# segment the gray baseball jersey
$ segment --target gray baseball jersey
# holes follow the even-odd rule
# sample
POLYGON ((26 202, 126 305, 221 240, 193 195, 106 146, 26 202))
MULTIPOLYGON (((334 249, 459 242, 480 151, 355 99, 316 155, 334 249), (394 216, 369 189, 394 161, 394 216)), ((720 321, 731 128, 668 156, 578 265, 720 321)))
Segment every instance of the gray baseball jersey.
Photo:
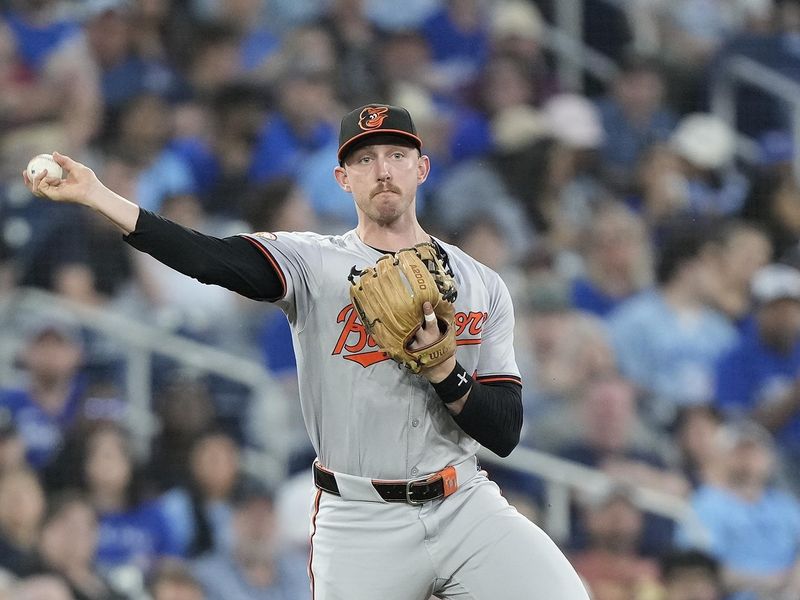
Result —
MULTIPOLYGON (((353 230, 339 236, 310 233, 260 233, 246 236, 257 244, 284 281, 285 296, 276 303, 286 312, 291 325, 297 360, 302 410, 311 441, 322 464, 333 471, 380 479, 411 479, 463 461, 476 453, 479 444, 460 429, 423 375, 410 374, 384 355, 366 333, 350 301, 347 277, 353 267, 360 269, 372 265, 383 253, 363 243, 353 230)), ((458 361, 479 381, 520 380, 513 349, 514 314, 508 290, 498 275, 454 246, 437 241, 447 254, 458 289, 455 320, 458 361)))
MULTIPOLYGON (((353 268, 372 266, 382 253, 368 246, 352 230, 340 237, 307 233, 261 233, 247 236, 262 252, 283 280, 285 295, 277 302, 289 317, 297 357, 301 402, 305 422, 321 464, 335 472, 341 497, 317 491, 313 508, 309 570, 313 600, 426 600, 431 596, 463 600, 502 598, 509 600, 589 600, 579 578, 555 544, 537 527, 511 508, 484 472, 476 472, 475 453, 479 444, 460 429, 425 378, 411 374, 386 357, 367 335, 351 304, 347 276, 353 268), (371 479, 414 479, 439 471, 453 464, 459 488, 450 496, 420 505, 385 503, 376 495, 371 479)), ((458 361, 480 381, 520 381, 513 350, 514 315, 509 293, 498 275, 457 248, 437 241, 446 252, 458 289, 455 320, 458 361)))

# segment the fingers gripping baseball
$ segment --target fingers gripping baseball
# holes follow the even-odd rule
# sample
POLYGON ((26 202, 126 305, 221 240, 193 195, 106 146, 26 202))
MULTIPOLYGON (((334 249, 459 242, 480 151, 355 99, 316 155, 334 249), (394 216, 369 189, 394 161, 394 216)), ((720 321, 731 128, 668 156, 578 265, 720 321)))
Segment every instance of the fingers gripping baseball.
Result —
POLYGON ((82 204, 86 204, 92 188, 99 184, 97 178, 91 169, 65 155, 54 152, 52 157, 65 173, 65 178, 51 176, 46 169, 39 173, 32 180, 28 175, 27 171, 23 171, 23 178, 27 187, 36 196, 59 202, 70 202, 82 204))

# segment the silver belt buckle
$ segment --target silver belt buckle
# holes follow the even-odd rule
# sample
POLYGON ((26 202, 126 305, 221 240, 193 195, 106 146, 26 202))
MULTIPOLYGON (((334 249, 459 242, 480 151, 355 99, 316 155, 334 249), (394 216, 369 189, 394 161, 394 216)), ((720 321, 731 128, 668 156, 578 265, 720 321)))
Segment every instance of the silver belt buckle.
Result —
POLYGON ((406 503, 413 505, 422 505, 427 502, 435 500, 444 496, 441 494, 435 497, 422 500, 415 500, 411 498, 412 488, 413 484, 418 483, 424 483, 428 481, 428 477, 424 479, 420 479, 410 480, 406 482, 406 503))

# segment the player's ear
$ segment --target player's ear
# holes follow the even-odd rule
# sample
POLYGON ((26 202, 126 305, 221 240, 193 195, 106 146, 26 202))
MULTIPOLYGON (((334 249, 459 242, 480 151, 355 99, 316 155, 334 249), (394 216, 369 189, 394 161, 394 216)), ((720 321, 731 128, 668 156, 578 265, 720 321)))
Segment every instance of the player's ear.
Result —
POLYGON ((339 185, 344 191, 349 192, 351 191, 350 187, 347 173, 345 169, 341 166, 337 166, 334 170, 334 177, 339 185))
POLYGON ((423 183, 427 178, 430 171, 430 158, 426 155, 420 155, 418 162, 418 184, 423 183))

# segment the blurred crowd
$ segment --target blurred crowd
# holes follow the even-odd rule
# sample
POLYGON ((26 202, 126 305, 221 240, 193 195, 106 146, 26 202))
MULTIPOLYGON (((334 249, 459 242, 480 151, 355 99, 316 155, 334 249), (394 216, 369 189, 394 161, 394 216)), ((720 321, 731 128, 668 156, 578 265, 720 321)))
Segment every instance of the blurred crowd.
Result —
MULTIPOLYGON (((32 0, 0 0, 0 300, 24 288, 40 288, 264 363, 294 407, 297 385, 289 328, 281 312, 184 277, 123 245, 116 229, 88 211, 37 201, 24 187, 19 173, 32 155, 57 149, 91 166, 106 185, 140 205, 202 232, 223 236, 246 231, 345 232, 357 221, 352 201, 333 181, 339 118, 357 105, 378 101, 407 106, 416 121, 433 169, 416 202, 425 228, 501 273, 515 301, 517 360, 522 371, 526 417, 522 444, 602 470, 616 485, 572 499, 570 538, 561 542, 597 600, 799 600, 800 586, 800 182, 793 168, 792 107, 761 89, 737 87, 735 124, 710 113, 710 93, 730 57, 743 55, 800 84, 800 0, 577 0, 584 13, 583 42, 619 67, 610 78, 587 71, 577 91, 562 81, 550 31, 564 0, 32 0), (635 486, 645 486, 689 501, 700 527, 691 529, 637 508, 635 486), (748 156, 739 155, 738 134, 749 136, 748 156)), ((297 410, 293 415, 290 479, 275 487, 244 469, 242 455, 253 443, 247 390, 164 359, 153 363, 152 408, 159 424, 146 449, 129 429, 121 349, 68 319, 19 319, 18 380, 0 382, 0 599, 294 600, 308 597, 306 533, 311 453, 297 410)), ((540 524, 546 502, 542 481, 497 468, 490 473, 518 509, 540 524)))

